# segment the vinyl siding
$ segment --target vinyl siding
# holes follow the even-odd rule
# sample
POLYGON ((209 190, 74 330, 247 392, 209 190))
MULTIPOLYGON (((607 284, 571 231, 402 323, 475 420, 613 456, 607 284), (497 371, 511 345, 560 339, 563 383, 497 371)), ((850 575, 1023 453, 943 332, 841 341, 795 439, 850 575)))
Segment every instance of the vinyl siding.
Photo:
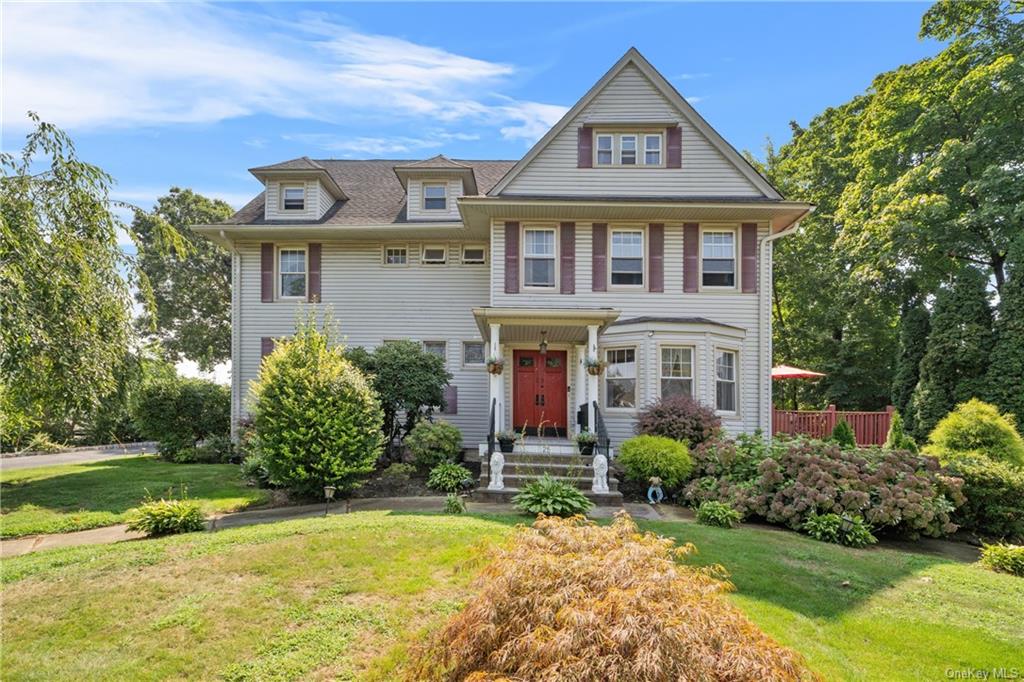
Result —
POLYGON ((463 184, 461 178, 439 178, 435 179, 409 179, 407 193, 407 212, 409 220, 441 220, 462 221, 458 208, 457 199, 463 195, 463 184), (447 198, 445 211, 427 211, 423 209, 423 183, 429 184, 442 183, 447 183, 447 198))
POLYGON ((293 219, 298 220, 316 220, 329 208, 333 201, 324 206, 320 183, 317 179, 295 180, 285 180, 269 179, 266 184, 265 217, 269 220, 293 219), (305 193, 304 209, 302 211, 294 210, 285 211, 282 207, 282 185, 300 185, 304 185, 305 193))
POLYGON ((580 114, 569 123, 508 186, 503 193, 513 195, 556 195, 577 196, 600 195, 635 196, 762 196, 761 192, 696 129, 653 85, 634 65, 628 65, 580 114), (682 167, 678 169, 656 168, 577 168, 577 144, 578 128, 586 123, 597 126, 617 121, 632 124, 678 122, 681 127, 682 167))
POLYGON ((318 217, 323 216, 333 205, 335 201, 334 197, 331 195, 323 184, 317 181, 317 194, 319 202, 318 211, 318 217))
POLYGON ((488 376, 484 367, 462 367, 462 341, 482 341, 470 309, 487 304, 488 265, 460 265, 460 243, 450 242, 448 265, 419 265, 420 243, 401 242, 409 248, 409 266, 383 266, 381 242, 322 242, 322 303, 313 305, 293 302, 260 302, 260 243, 238 243, 237 340, 233 362, 236 418, 245 414, 249 399, 249 384, 259 375, 261 337, 287 337, 294 332, 297 315, 312 308, 320 320, 330 310, 344 344, 374 348, 386 339, 443 340, 447 342, 447 366, 458 389, 458 414, 442 416, 461 428, 467 448, 486 439, 488 415, 488 376))

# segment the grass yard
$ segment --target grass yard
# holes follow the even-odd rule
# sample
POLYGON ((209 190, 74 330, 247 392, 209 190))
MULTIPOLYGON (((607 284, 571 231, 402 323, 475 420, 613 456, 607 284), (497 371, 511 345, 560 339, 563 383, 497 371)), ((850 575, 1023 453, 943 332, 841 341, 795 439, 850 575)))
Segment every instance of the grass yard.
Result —
MULTIPOLYGON (((464 603, 473 571, 466 563, 479 555, 480 544, 503 537, 520 517, 461 517, 364 512, 99 547, 80 547, 36 553, 3 561, 2 670, 4 680, 222 678, 230 680, 392 679, 407 655, 408 646, 464 603)), ((731 572, 738 591, 730 597, 751 619, 782 642, 800 651, 828 679, 946 679, 946 669, 1022 667, 1024 580, 936 557, 877 549, 853 550, 817 542, 794 533, 751 528, 725 530, 681 522, 640 523, 644 527, 697 545, 701 562, 722 564, 731 572)))
POLYGON ((156 499, 173 487, 175 496, 179 496, 183 485, 189 497, 199 501, 205 513, 237 510, 268 500, 267 492, 247 486, 241 478, 238 466, 223 464, 178 464, 161 461, 152 455, 80 464, 68 464, 0 472, 0 536, 6 538, 37 534, 68 532, 122 523, 131 509, 137 507, 149 493, 156 499))

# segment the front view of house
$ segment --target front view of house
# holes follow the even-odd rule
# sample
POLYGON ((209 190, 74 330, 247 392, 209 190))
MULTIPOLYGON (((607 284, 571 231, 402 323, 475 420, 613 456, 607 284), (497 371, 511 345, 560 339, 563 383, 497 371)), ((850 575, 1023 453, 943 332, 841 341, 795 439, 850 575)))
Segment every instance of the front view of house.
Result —
POLYGON ((441 155, 424 161, 298 159, 252 169, 266 189, 225 223, 195 228, 233 252, 233 422, 246 414, 249 387, 274 339, 293 334, 300 306, 331 312, 347 344, 371 347, 396 339, 411 338, 443 358, 452 376, 445 416, 462 430, 468 447, 485 442, 492 427, 554 436, 570 434, 602 420, 613 444, 631 436, 637 411, 660 396, 684 392, 715 408, 729 432, 770 430, 770 292, 772 241, 792 231, 812 206, 786 200, 686 103, 684 98, 633 48, 519 161, 454 160, 441 155), (487 358, 503 359, 502 373, 488 373, 487 358), (603 372, 587 371, 597 360, 605 363, 603 372))

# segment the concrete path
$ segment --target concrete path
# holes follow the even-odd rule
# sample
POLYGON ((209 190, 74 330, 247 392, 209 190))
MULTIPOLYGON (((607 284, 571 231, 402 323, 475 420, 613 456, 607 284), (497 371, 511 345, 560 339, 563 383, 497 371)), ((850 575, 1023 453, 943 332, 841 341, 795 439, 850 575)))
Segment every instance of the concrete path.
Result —
MULTIPOLYGON (((0 558, 7 558, 42 550, 85 545, 109 544, 143 538, 143 534, 128 532, 125 524, 61 534, 39 535, 0 541, 0 558)), ((318 517, 324 515, 324 504, 316 504, 244 511, 214 516, 207 523, 209 531, 295 519, 318 517)), ((439 512, 443 510, 445 498, 439 496, 392 498, 363 498, 331 503, 330 514, 378 510, 400 512, 439 512)), ((467 512, 481 514, 517 514, 511 504, 475 502, 471 500, 467 502, 467 512)), ((663 518, 652 506, 644 504, 626 503, 623 507, 635 518, 658 520, 663 518)), ((620 507, 594 507, 590 515, 594 518, 610 518, 620 507)), ((523 514, 524 521, 529 519, 523 514)))
POLYGON ((49 454, 45 454, 18 456, 7 456, 0 458, 0 470, 5 471, 52 465, 88 463, 112 459, 136 456, 143 454, 151 454, 156 452, 156 443, 152 442, 107 446, 85 447, 49 454))

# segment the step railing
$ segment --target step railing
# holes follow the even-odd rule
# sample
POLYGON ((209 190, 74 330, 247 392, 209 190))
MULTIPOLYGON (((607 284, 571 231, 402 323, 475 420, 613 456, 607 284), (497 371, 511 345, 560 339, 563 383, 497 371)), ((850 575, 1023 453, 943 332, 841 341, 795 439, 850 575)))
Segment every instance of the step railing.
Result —
POLYGON ((488 458, 495 452, 496 435, 495 431, 496 415, 496 398, 492 398, 489 414, 489 421, 487 443, 487 451, 486 455, 488 458))
POLYGON ((597 439, 594 450, 595 454, 604 454, 610 462, 612 456, 611 453, 610 440, 602 413, 596 400, 593 404, 595 422, 594 429, 597 439))

